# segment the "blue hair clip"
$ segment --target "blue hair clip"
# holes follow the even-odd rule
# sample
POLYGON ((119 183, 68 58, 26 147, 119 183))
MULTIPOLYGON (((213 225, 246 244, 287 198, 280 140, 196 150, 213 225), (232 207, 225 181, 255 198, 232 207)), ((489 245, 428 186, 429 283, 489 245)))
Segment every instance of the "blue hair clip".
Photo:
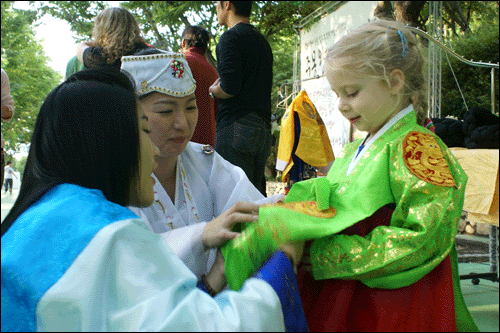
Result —
POLYGON ((398 33, 400 37, 402 45, 402 58, 404 58, 407 54, 409 50, 408 48, 408 44, 406 39, 404 35, 401 30, 398 30, 398 33))

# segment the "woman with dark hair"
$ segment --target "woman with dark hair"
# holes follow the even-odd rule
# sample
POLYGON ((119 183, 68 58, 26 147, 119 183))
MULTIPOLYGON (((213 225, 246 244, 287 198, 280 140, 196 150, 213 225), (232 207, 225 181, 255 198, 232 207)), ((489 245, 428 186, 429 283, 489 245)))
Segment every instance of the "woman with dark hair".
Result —
MULTIPOLYGON (((211 55, 208 46, 210 39, 208 31, 200 26, 189 26, 184 31, 182 35, 181 46, 181 52, 185 55, 196 84, 195 96, 198 109, 198 121, 194 132, 191 141, 202 144, 206 144, 215 145, 216 128, 215 115, 218 108, 216 100, 209 95, 209 87, 219 78, 215 67, 215 63, 211 63, 210 58, 211 55)), ((152 50, 147 50, 143 52, 154 51, 152 50)))
MULTIPOLYGON (((125 205, 144 207, 152 204, 154 179, 150 176, 156 165, 153 159, 160 153, 148 138, 148 123, 142 109, 137 107, 133 85, 124 74, 90 70, 75 73, 50 93, 41 108, 36 122, 19 197, 2 225, 1 284, 2 310, 1 331, 149 331, 284 330, 283 319, 289 319, 287 329, 299 329, 296 315, 302 312, 292 267, 287 254, 296 262, 301 259, 296 247, 289 246, 275 253, 254 278, 249 279, 240 292, 226 291, 214 298, 208 296, 216 293, 203 281, 197 282, 196 278, 160 237, 147 229, 145 222, 137 218, 125 205), (283 280, 292 281, 285 286, 283 280)), ((224 260, 220 255, 206 279, 224 274, 224 260)))

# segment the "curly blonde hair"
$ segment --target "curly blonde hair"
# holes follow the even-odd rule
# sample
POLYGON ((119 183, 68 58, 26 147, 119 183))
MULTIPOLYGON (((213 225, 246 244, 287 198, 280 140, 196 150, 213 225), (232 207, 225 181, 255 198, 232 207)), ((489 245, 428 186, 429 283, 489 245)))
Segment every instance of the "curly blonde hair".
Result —
POLYGON ((385 81, 390 86, 389 74, 395 69, 401 70, 405 76, 404 88, 400 98, 407 99, 407 104, 412 104, 416 114, 418 124, 423 125, 427 117, 428 111, 428 105, 427 98, 428 94, 427 79, 427 61, 424 55, 423 47, 419 42, 414 34, 408 30, 404 24, 395 21, 377 20, 364 25, 354 30, 342 38, 328 50, 326 57, 327 66, 331 65, 334 59, 349 58, 350 62, 342 62, 349 73, 362 77, 367 76, 385 81), (407 47, 403 42, 407 42, 407 47))
POLYGON ((118 7, 109 7, 98 14, 94 20, 93 37, 95 41, 103 50, 103 56, 108 64, 112 64, 123 56, 134 49, 136 43, 141 43, 145 44, 146 42, 142 35, 141 31, 133 15, 126 9, 118 7))

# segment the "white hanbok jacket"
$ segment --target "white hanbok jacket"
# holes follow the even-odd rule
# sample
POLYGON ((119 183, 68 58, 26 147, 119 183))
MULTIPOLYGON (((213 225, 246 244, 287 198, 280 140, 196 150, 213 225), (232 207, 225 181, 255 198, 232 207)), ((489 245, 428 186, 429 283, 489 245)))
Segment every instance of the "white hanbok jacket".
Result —
POLYGON ((177 165, 175 201, 174 204, 154 174, 156 183, 154 187, 155 195, 155 202, 151 207, 143 208, 129 207, 136 215, 147 222, 150 230, 161 235, 172 249, 198 278, 209 271, 215 259, 216 249, 204 250, 202 240, 202 233, 206 224, 226 211, 238 201, 246 201, 261 204, 270 203, 278 199, 279 195, 266 198, 254 187, 242 169, 228 162, 216 152, 206 146, 193 142, 189 142, 184 152, 178 156, 177 165))

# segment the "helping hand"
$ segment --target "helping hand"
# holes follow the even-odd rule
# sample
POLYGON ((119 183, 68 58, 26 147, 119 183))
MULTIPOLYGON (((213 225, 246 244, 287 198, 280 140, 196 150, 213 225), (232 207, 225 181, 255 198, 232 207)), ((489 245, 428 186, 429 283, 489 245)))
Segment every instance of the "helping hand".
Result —
POLYGON ((236 223, 247 222, 254 222, 258 220, 258 213, 259 207, 257 204, 246 202, 238 202, 218 217, 208 223, 203 230, 202 237, 202 241, 205 248, 221 247, 224 243, 237 237, 239 233, 231 231, 236 223))
POLYGON ((216 257, 214 263, 211 268, 207 276, 207 281, 210 286, 218 293, 226 286, 225 267, 225 262, 224 258, 220 249, 217 249, 216 257))
POLYGON ((299 267, 303 270, 309 273, 312 273, 312 266, 310 256, 310 249, 312 242, 313 241, 307 241, 304 246, 303 255, 298 266, 299 267))
POLYGON ((285 253, 292 263, 293 264, 295 273, 297 273, 297 268, 301 259, 303 253, 304 247, 304 241, 299 241, 291 243, 280 245, 280 250, 281 250, 285 253))

